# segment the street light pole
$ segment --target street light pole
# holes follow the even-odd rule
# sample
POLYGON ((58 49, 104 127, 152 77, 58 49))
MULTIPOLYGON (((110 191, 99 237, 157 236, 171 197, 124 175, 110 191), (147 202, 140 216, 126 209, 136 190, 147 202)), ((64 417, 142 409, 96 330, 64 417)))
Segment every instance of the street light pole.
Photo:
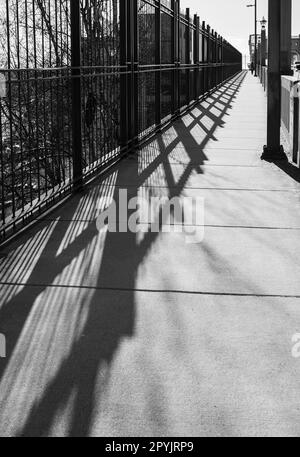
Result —
POLYGON ((262 159, 271 162, 288 159, 281 144, 280 130, 281 122, 281 51, 281 14, 284 7, 282 0, 268 0, 269 9, 269 16, 268 61, 268 105, 267 109, 268 113, 267 126, 267 144, 264 148, 262 159))
POLYGON ((261 67, 267 66, 266 65, 266 52, 267 54, 266 45, 266 28, 267 20, 263 17, 261 21, 261 56, 260 63, 261 67))
POLYGON ((257 77, 257 0, 255 0, 255 7, 254 5, 255 13, 255 53, 254 57, 255 73, 255 77, 257 77))
POLYGON ((253 76, 257 77, 257 40, 258 42, 257 35, 257 0, 254 0, 254 4, 248 4, 247 7, 254 7, 254 13, 255 31, 255 39, 254 48, 255 46, 254 53, 254 59, 255 75, 253 76))

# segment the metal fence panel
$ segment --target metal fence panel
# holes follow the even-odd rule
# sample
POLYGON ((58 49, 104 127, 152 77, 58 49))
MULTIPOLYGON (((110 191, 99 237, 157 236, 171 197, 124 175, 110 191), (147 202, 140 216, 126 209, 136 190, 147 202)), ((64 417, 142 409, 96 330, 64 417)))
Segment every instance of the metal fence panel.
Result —
POLYGON ((0 197, 1 206, 0 235, 2 241, 29 221, 32 216, 48 207, 74 188, 80 187, 89 176, 120 157, 123 152, 134 150, 138 143, 216 86, 242 69, 242 59, 240 53, 187 10, 182 13, 179 0, 3 0, 0 4, 0 197))

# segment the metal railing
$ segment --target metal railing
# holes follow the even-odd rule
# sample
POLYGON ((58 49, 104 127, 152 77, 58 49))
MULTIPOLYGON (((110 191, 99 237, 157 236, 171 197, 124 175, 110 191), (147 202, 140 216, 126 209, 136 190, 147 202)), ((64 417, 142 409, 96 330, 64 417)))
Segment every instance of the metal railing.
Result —
POLYGON ((259 65, 258 68, 258 73, 260 80, 261 83, 263 87, 265 92, 267 91, 268 83, 268 79, 267 68, 268 67, 259 65))
MULTIPOLYGON (((300 100, 299 102, 300 94, 300 82, 298 78, 289 76, 281 76, 281 129, 291 154, 291 159, 296 166, 300 167, 300 100)), ((261 84, 263 85, 265 91, 267 91, 268 83, 268 68, 265 66, 259 66, 259 70, 258 72, 261 84)))
POLYGON ((93 174, 121 157, 123 153, 133 150, 140 142, 190 106, 197 100, 242 69, 242 57, 239 52, 196 16, 191 17, 189 10, 181 13, 179 0, 6 0, 0 3, 0 206, 0 241, 4 240, 42 211, 61 199, 66 193, 78 188, 93 174))
POLYGON ((300 82, 297 78, 288 76, 281 76, 281 121, 282 129, 292 155, 292 160, 299 168, 300 166, 299 136, 300 128, 299 130, 300 112, 299 114, 300 106, 299 100, 300 94, 300 82))
MULTIPOLYGON (((291 154, 291 158, 294 164, 300 167, 300 104, 299 100, 300 96, 300 82, 298 78, 289 76, 281 76, 281 129, 291 154)), ((261 84, 263 85, 265 91, 267 91, 268 83, 268 68, 265 66, 259 66, 259 70, 258 72, 261 84)))

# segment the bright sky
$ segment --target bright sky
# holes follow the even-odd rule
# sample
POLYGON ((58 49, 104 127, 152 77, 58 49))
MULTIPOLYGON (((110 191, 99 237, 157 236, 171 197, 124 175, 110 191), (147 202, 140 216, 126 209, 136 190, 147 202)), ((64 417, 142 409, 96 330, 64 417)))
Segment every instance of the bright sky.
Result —
MULTIPOLYGON (((192 14, 196 13, 200 16, 200 20, 204 20, 221 35, 240 50, 243 54, 248 56, 249 52, 248 43, 249 35, 254 32, 254 8, 247 8, 246 5, 255 3, 251 0, 181 0, 181 9, 190 8, 192 14)), ((300 35, 300 0, 293 0, 293 35, 300 35)), ((258 10, 258 17, 259 21, 264 15, 268 20, 268 0, 257 0, 258 10)))

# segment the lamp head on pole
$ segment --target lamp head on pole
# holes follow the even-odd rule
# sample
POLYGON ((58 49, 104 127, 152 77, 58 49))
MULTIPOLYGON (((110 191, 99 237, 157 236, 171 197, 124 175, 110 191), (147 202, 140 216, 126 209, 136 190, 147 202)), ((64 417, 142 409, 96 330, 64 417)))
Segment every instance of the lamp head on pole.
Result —
POLYGON ((264 16, 260 22, 263 30, 267 29, 266 28, 267 20, 265 18, 264 16))

